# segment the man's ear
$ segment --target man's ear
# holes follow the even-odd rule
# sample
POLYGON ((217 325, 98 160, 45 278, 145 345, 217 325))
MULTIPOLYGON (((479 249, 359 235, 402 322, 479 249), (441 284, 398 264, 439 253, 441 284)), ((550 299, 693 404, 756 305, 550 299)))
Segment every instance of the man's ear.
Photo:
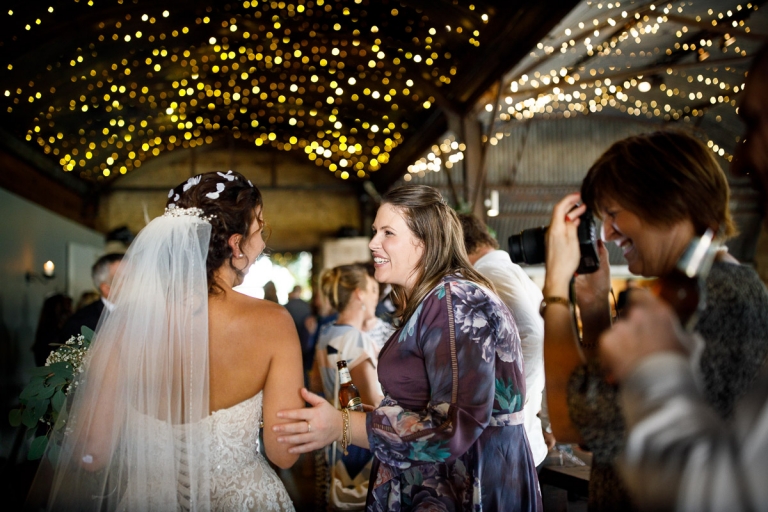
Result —
POLYGON ((243 236, 238 234, 234 234, 229 237, 228 241, 228 245, 232 251, 232 253, 235 257, 239 257, 242 251, 239 244, 243 236))

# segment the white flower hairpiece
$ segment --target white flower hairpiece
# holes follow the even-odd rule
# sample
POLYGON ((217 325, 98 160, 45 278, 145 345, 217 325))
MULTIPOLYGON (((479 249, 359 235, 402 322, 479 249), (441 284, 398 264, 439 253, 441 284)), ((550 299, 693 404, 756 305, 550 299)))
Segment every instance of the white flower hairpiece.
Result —
POLYGON ((191 188, 192 187, 200 183, 201 179, 202 176, 198 175, 199 176, 189 178, 183 187, 183 192, 185 192, 191 188))
POLYGON ((225 187, 225 183, 217 183, 216 186, 217 189, 216 192, 211 192, 206 194, 206 196, 210 199, 218 199, 220 195, 220 193, 224 191, 225 187))
POLYGON ((196 217, 205 222, 210 223, 211 219, 215 218, 215 215, 206 215, 202 209, 196 207, 184 208, 177 207, 173 203, 167 206, 163 215, 165 217, 172 217, 176 218, 181 217, 196 217))
POLYGON ((238 176, 233 175, 231 170, 228 170, 226 174, 221 172, 217 172, 217 174, 221 176, 231 182, 238 178, 236 177, 238 176))

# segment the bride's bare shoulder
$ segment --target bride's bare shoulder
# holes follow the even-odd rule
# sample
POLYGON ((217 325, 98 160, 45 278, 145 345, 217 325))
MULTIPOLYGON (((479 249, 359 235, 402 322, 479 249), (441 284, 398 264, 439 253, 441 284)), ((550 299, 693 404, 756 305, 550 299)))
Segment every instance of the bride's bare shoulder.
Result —
POLYGON ((231 316, 230 321, 238 324, 249 331, 272 335, 279 334, 285 335, 296 334, 295 326, 289 312, 282 306, 276 303, 243 295, 237 294, 228 300, 225 316, 231 316))

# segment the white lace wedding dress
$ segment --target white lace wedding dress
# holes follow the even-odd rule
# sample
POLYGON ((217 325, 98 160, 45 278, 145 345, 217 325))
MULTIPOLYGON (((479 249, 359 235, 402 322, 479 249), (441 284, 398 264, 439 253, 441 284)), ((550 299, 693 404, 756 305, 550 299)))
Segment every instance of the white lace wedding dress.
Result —
POLYGON ((211 493, 211 506, 214 511, 273 511, 295 510, 282 482, 259 451, 259 426, 262 419, 263 390, 253 397, 229 408, 215 411, 205 421, 211 423, 212 443, 211 457, 213 462, 211 493))
MULTIPOLYGON (((210 495, 210 510, 224 512, 267 511, 295 511, 292 502, 282 482, 259 451, 259 435, 262 418, 263 391, 250 398, 229 408, 216 411, 199 423, 175 427, 141 414, 136 414, 129 420, 149 438, 152 463, 145 467, 150 477, 131 480, 118 508, 121 512, 135 510, 138 504, 147 504, 151 510, 166 510, 170 503, 180 503, 184 511, 190 509, 192 491, 185 476, 192 472, 187 465, 198 458, 189 451, 194 449, 183 442, 186 433, 193 429, 197 438, 210 440, 204 450, 210 456, 210 485, 197 490, 210 495), (174 452, 178 454, 180 450, 186 454, 175 459, 182 461, 182 467, 173 472, 164 461, 174 460, 174 452), (177 476, 175 486, 168 483, 169 472, 177 476)), ((209 501, 197 499, 198 504, 209 501)))

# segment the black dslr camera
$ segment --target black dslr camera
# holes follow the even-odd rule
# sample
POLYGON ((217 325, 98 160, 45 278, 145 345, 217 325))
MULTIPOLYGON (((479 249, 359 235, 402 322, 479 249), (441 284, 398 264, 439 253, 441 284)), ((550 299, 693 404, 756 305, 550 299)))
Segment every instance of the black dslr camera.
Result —
MULTIPOLYGON (((545 236, 548 226, 523 230, 520 234, 510 236, 508 240, 510 259, 515 263, 537 264, 545 262, 545 236)), ((591 211, 588 210, 580 216, 581 221, 577 229, 581 255, 579 267, 576 272, 580 274, 592 273, 598 270, 600 266, 600 262, 597 245, 597 233, 596 224, 591 211)))

